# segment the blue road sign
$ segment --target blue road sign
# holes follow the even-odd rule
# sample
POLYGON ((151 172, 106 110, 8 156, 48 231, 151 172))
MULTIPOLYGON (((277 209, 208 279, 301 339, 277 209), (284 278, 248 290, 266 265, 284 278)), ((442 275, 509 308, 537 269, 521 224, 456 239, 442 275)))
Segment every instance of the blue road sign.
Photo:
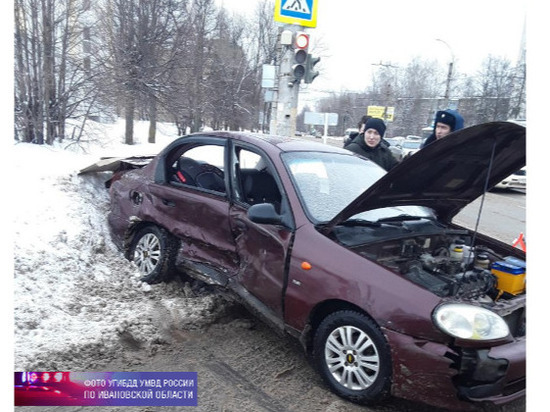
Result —
POLYGON ((280 22, 292 24, 298 24, 307 27, 316 27, 317 4, 317 0, 276 0, 275 7, 274 19, 280 22))

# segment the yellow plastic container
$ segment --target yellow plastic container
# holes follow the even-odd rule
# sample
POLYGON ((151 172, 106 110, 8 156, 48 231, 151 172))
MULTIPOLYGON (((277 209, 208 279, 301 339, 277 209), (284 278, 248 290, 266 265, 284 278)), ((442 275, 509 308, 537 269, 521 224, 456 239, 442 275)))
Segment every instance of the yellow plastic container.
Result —
POLYGON ((526 272, 524 267, 517 266, 504 261, 499 261, 492 264, 491 271, 497 278, 497 288, 505 292, 515 295, 525 292, 526 276, 526 272))

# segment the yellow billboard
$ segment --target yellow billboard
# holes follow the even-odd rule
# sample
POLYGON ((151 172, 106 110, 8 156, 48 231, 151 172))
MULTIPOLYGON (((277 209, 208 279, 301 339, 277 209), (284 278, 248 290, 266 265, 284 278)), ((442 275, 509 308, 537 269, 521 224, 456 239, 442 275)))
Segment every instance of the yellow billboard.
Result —
POLYGON ((367 115, 375 118, 379 118, 389 122, 389 121, 393 121, 394 115, 394 107, 378 106, 368 106, 367 109, 367 115))

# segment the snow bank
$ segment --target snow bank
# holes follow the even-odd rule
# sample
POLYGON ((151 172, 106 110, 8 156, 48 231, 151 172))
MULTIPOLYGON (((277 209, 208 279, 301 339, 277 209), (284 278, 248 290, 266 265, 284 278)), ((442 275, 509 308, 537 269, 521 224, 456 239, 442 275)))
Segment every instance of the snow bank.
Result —
POLYGON ((108 191, 103 187, 108 174, 77 175, 78 171, 105 156, 126 156, 132 154, 156 153, 175 137, 175 127, 160 125, 157 145, 146 144, 147 123, 136 124, 137 144, 132 146, 123 145, 123 121, 112 125, 90 124, 80 145, 58 144, 54 147, 29 144, 14 144, 12 154, 13 172, 17 177, 13 190, 14 318, 14 370, 89 370, 116 357, 124 356, 124 348, 137 347, 154 351, 157 345, 169 342, 174 333, 186 329, 199 327, 214 320, 224 308, 220 299, 202 290, 194 291, 180 280, 152 286, 143 283, 135 266, 126 260, 111 241, 106 220, 109 207, 108 191))

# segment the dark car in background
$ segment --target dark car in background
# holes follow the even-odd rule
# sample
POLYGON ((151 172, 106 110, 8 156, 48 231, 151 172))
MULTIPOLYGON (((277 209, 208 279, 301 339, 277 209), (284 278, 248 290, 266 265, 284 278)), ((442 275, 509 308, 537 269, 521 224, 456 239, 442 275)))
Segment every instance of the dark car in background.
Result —
POLYGON ((111 209, 108 219, 114 240, 143 273, 143 280, 152 283, 166 281, 180 271, 232 295, 272 327, 298 338, 328 387, 341 397, 362 404, 373 404, 391 395, 445 408, 466 410, 480 404, 504 404, 525 395, 525 314, 526 308, 525 253, 503 242, 452 223, 455 214, 525 163, 525 128, 511 123, 499 122, 475 126, 455 133, 453 139, 439 140, 387 173, 375 164, 343 149, 304 140, 231 132, 207 132, 178 138, 148 162, 116 159, 117 168, 110 183, 111 209))
POLYGON ((344 147, 346 146, 353 141, 354 138, 358 136, 359 132, 359 129, 357 128, 349 128, 345 130, 343 142, 344 147))

